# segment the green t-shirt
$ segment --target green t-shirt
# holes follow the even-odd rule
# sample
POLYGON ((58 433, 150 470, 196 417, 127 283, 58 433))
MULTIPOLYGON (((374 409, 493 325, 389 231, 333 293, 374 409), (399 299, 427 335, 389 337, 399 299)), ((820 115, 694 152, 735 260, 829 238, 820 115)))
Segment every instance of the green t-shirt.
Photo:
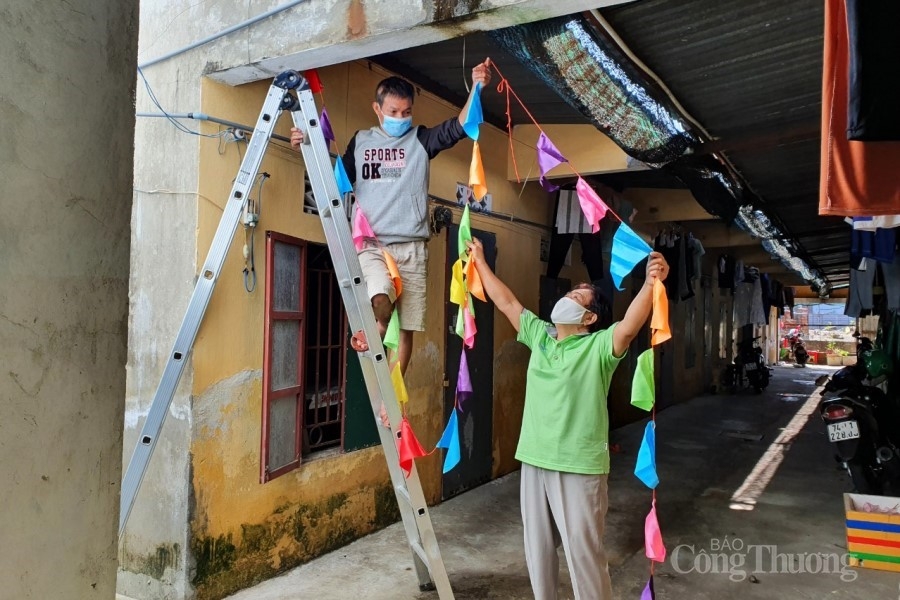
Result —
POLYGON ((609 472, 607 395, 612 376, 621 359, 613 356, 613 325, 607 329, 590 334, 569 336, 560 343, 547 331, 550 324, 541 320, 527 309, 521 313, 518 340, 532 350, 527 372, 525 405, 521 431, 515 458, 524 463, 557 471, 584 474, 604 474, 609 472))

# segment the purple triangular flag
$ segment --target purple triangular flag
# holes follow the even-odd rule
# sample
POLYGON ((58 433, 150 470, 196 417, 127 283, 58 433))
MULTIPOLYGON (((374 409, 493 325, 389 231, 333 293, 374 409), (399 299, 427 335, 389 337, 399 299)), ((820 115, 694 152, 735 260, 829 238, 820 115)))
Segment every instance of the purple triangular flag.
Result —
POLYGON ((320 123, 323 135, 326 141, 336 141, 328 115, 327 110, 323 107, 320 117, 320 123))
POLYGON ((461 411, 463 402, 469 398, 473 392, 473 388, 468 367, 465 347, 462 347, 456 392, 457 402, 461 411))
POLYGON ((655 593, 653 580, 653 576, 651 575, 643 591, 641 596, 641 600, 655 600, 655 593))
POLYGON ((545 134, 541 132, 537 145, 537 158, 541 174, 540 178, 540 182, 542 186, 546 191, 551 192, 558 190, 560 187, 552 184, 545 178, 546 173, 567 160, 560 152, 545 134))

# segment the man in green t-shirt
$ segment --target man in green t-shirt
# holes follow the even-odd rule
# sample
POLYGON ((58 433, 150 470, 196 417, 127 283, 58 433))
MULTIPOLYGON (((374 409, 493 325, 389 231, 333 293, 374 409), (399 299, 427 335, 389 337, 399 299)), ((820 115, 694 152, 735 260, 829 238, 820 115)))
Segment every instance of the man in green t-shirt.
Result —
POLYGON ((645 283, 620 322, 600 331, 598 317, 602 310, 599 290, 590 284, 580 284, 558 301, 551 314, 552 324, 543 321, 523 307, 508 287, 494 274, 485 261, 481 243, 477 239, 468 244, 469 253, 482 280, 485 292, 518 332, 518 340, 530 348, 531 354, 527 371, 525 405, 516 459, 521 461, 521 507, 524 530, 526 562, 536 600, 556 600, 558 591, 559 567, 556 547, 562 542, 571 575, 576 600, 612 600, 612 591, 602 538, 608 502, 607 483, 609 468, 607 393, 614 370, 651 313, 653 282, 665 280, 670 268, 660 253, 652 252, 647 263, 645 283))

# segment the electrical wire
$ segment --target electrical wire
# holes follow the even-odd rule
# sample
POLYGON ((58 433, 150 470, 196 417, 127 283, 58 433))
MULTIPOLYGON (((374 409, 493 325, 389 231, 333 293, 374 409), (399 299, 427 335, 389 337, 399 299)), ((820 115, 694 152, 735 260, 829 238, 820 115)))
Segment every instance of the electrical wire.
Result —
POLYGON ((150 99, 170 123, 174 125, 179 131, 197 136, 211 138, 218 138, 224 135, 227 131, 221 131, 216 134, 205 134, 191 129, 180 123, 162 107, 153 90, 140 67, 139 66, 138 72, 143 82, 150 99))

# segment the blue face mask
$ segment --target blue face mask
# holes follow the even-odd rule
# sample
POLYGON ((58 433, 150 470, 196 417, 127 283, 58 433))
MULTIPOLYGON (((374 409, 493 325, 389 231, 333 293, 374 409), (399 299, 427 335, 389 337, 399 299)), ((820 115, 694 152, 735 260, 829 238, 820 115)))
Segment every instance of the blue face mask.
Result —
POLYGON ((383 121, 382 128, 387 134, 393 137, 402 137, 411 127, 412 117, 398 118, 383 115, 383 121))

